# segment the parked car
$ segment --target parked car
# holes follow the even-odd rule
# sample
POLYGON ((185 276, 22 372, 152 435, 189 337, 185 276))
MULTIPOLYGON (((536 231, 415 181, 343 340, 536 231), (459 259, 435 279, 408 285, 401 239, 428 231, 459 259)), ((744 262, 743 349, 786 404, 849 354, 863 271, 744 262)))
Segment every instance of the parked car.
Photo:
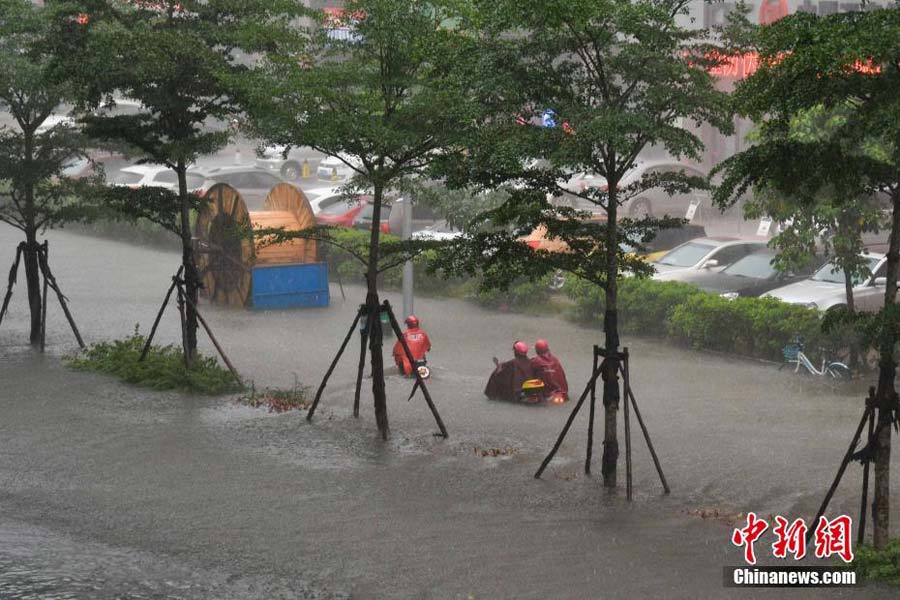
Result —
POLYGON ((102 152, 91 152, 89 156, 79 156, 73 157, 62 167, 61 176, 73 179, 80 179, 94 175, 102 168, 105 178, 111 184, 119 170, 128 165, 130 161, 121 154, 102 152))
POLYGON ((203 169, 192 169, 190 173, 201 177, 205 180, 202 187, 203 193, 217 183, 225 183, 233 187, 241 194, 249 210, 260 210, 270 190, 276 185, 282 182, 279 178, 264 170, 255 167, 241 166, 229 166, 203 169))
MULTIPOLYGON (((790 303, 826 311, 833 308, 846 306, 847 302, 844 271, 837 266, 834 261, 830 261, 817 270, 810 278, 774 290, 765 295, 790 303)), ((886 265, 886 256, 879 253, 867 253, 862 256, 867 260, 871 275, 856 277, 853 284, 854 309, 863 312, 875 312, 883 308, 886 265)))
POLYGON ((464 236, 463 232, 450 226, 446 220, 440 220, 423 229, 413 232, 411 238, 418 240, 441 241, 453 240, 464 236))
MULTIPOLYGON (((439 220, 439 216, 429 207, 415 202, 412 206, 411 231, 414 232, 424 229, 433 225, 439 220)), ((382 216, 383 220, 387 221, 389 225, 389 231, 395 235, 401 235, 403 230, 403 221, 404 213, 403 208, 406 200, 402 197, 392 199, 391 206, 392 209, 387 217, 382 216)))
MULTIPOLYGON (((116 186, 124 186, 135 188, 151 186, 164 188, 174 191, 178 191, 178 183, 175 171, 165 166, 143 164, 127 166, 121 169, 115 174, 111 183, 116 186)), ((188 189, 192 191, 200 190, 204 185, 205 180, 203 176, 188 172, 186 176, 188 189)))
MULTIPOLYGON (((693 190, 687 193, 677 193, 670 196, 662 187, 655 187, 640 192, 622 204, 619 214, 624 217, 639 218, 650 216, 660 217, 666 215, 679 218, 686 218, 690 206, 693 201, 700 207, 712 207, 708 190, 693 190)), ((707 175, 696 167, 684 165, 676 162, 654 161, 638 162, 619 184, 622 189, 640 180, 646 175, 662 175, 668 173, 683 173, 684 175, 706 179, 707 175)), ((591 174, 578 174, 567 182, 566 187, 572 191, 582 191, 590 187, 608 188, 605 178, 591 174)), ((573 195, 565 196, 575 208, 592 211, 597 209, 590 203, 573 195)))
POLYGON ((321 225, 328 225, 346 227, 352 227, 354 219, 367 203, 367 197, 363 196, 359 196, 354 198, 344 198, 339 201, 332 204, 319 212, 316 216, 317 223, 321 225))
POLYGON ((340 187, 323 187, 303 191, 309 201, 313 213, 317 215, 323 210, 330 206, 343 200, 346 196, 342 192, 340 187))
POLYGON ((757 297, 773 289, 807 278, 821 265, 821 261, 813 261, 806 267, 791 271, 778 271, 773 264, 777 252, 768 248, 763 248, 747 255, 719 271, 703 269, 683 275, 679 281, 693 284, 705 291, 718 294, 731 300, 740 297, 757 297))
POLYGON ((257 167, 278 175, 285 181, 295 181, 301 178, 303 158, 297 148, 292 148, 285 154, 286 145, 272 145, 264 148, 256 158, 255 163, 257 167))
MULTIPOLYGON (((374 204, 369 201, 367 196, 361 202, 361 208, 353 218, 351 225, 354 228, 366 231, 370 231, 372 226, 372 221, 374 213, 374 204)), ((382 233, 392 233, 389 221, 392 214, 392 205, 383 204, 381 208, 380 220, 380 224, 379 228, 382 233)), ((397 235, 400 231, 392 231, 397 235)))
POLYGON ((354 174, 354 170, 347 164, 355 165, 359 162, 352 157, 342 156, 341 158, 330 156, 321 160, 318 165, 316 171, 317 178, 325 180, 346 180, 354 174))
POLYGON ((671 280, 680 281, 698 271, 703 270, 721 270, 747 255, 766 247, 766 242, 755 240, 744 240, 726 237, 706 237, 693 240, 680 245, 666 253, 653 263, 657 273, 652 278, 659 280, 671 280))

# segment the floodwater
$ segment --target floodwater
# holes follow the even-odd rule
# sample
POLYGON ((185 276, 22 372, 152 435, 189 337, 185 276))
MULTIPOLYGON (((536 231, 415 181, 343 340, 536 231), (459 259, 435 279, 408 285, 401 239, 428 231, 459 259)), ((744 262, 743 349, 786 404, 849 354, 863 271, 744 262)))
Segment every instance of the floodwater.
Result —
MULTIPOLYGON (((384 444, 377 435, 367 387, 359 420, 352 417, 352 391, 359 345, 353 343, 331 380, 312 424, 300 412, 277 415, 236 405, 232 400, 147 392, 102 376, 68 371, 58 359, 76 346, 56 303, 49 305, 48 354, 40 357, 27 347, 25 291, 19 281, 8 318, 0 328, 0 598, 479 598, 719 598, 739 595, 722 586, 722 566, 741 564, 741 551, 730 544, 731 523, 691 516, 696 510, 745 511, 811 519, 833 477, 863 409, 864 383, 841 387, 779 371, 775 365, 676 348, 646 339, 626 338, 632 357, 632 384, 673 493, 664 497, 645 445, 634 427, 635 502, 624 499, 624 447, 620 465, 621 492, 606 493, 599 475, 600 440, 595 440, 595 478, 583 475, 588 415, 583 411, 541 481, 531 477, 562 428, 572 406, 530 407, 489 402, 480 395, 494 355, 505 358, 513 340, 546 337, 566 367, 573 390, 583 387, 600 332, 552 317, 540 318, 487 311, 459 301, 416 299, 416 311, 433 340, 431 392, 451 436, 443 441, 420 394, 407 403, 410 381, 391 374, 388 386, 392 439, 384 444), (508 451, 504 456, 481 456, 490 448, 508 451)), ((178 255, 60 232, 49 234, 51 265, 88 342, 126 336, 138 322, 146 332, 178 264, 178 255)), ((258 386, 317 385, 351 323, 363 290, 348 285, 346 302, 335 285, 328 309, 257 313, 203 306, 203 312, 237 368, 258 386)), ((860 467, 853 465, 834 499, 830 514, 858 514, 860 467)), ((886 587, 871 585, 851 590, 825 590, 827 596, 883 598, 893 593, 886 587)), ((11 262, 17 239, 9 227, 0 229, 0 270, 11 262)), ((160 328, 159 341, 176 344, 180 326, 171 310, 160 328)), ((820 598, 822 590, 774 590, 778 596, 820 598)), ((896 501, 892 515, 896 530, 900 515, 896 501)), ((215 352, 204 338, 203 352, 215 352)))

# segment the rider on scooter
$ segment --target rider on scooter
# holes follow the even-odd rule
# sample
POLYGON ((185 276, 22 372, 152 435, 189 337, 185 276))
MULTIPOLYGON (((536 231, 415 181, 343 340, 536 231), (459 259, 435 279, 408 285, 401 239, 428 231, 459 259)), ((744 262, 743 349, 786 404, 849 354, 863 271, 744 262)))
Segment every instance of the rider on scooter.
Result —
MULTIPOLYGON (((407 329, 403 334, 414 360, 417 361, 424 359, 426 354, 431 348, 431 343, 427 333, 419 327, 419 319, 414 315, 409 315, 405 321, 407 329)), ((412 367, 399 339, 395 344, 392 352, 396 365, 405 376, 409 376, 412 372, 412 367)))
POLYGON ((531 359, 531 366, 534 376, 539 378, 544 382, 546 396, 555 402, 562 403, 568 399, 568 386, 565 372, 559 360, 550 353, 549 345, 545 339, 539 339, 535 343, 536 356, 531 359))
POLYGON ((496 400, 517 401, 521 397, 522 384, 533 377, 531 366, 528 356, 529 347, 525 342, 517 341, 513 344, 514 359, 501 363, 494 357, 496 368, 490 377, 484 392, 488 398, 496 400))

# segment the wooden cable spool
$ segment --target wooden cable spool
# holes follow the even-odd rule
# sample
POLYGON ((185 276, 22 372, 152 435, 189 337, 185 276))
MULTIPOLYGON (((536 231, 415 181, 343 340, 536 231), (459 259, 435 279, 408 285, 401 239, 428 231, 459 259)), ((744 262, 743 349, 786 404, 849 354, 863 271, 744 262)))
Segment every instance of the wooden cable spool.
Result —
POLYGON ((196 246, 196 259, 204 294, 213 303, 236 307, 249 307, 252 288, 252 270, 255 265, 302 263, 316 262, 318 246, 314 240, 294 240, 279 244, 268 243, 265 239, 253 241, 246 234, 247 229, 282 228, 287 231, 299 231, 315 225, 315 219, 308 201, 303 193, 289 184, 281 183, 272 188, 265 201, 263 211, 249 212, 239 192, 228 184, 220 183, 210 187, 205 196, 208 201, 199 213, 195 230, 196 246))

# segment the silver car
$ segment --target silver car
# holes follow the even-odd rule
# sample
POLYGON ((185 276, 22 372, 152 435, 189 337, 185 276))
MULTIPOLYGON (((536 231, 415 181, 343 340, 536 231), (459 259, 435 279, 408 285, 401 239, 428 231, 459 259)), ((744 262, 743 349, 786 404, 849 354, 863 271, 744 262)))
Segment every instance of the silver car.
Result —
MULTIPOLYGON (((788 303, 801 305, 823 311, 833 308, 846 306, 847 302, 844 271, 836 266, 833 261, 824 265, 809 278, 771 291, 765 296, 777 298, 788 303)), ((864 312, 875 312, 883 308, 886 264, 886 258, 883 254, 867 253, 862 256, 868 261, 870 275, 866 277, 858 277, 854 280, 853 290, 854 306, 856 310, 864 312)))
POLYGON ((706 270, 712 270, 719 271, 751 253, 758 251, 766 247, 766 242, 757 240, 744 240, 726 237, 706 237, 695 239, 684 243, 667 252, 652 264, 656 271, 653 278, 657 280, 670 281, 679 281, 683 279, 688 279, 699 271, 706 270))

